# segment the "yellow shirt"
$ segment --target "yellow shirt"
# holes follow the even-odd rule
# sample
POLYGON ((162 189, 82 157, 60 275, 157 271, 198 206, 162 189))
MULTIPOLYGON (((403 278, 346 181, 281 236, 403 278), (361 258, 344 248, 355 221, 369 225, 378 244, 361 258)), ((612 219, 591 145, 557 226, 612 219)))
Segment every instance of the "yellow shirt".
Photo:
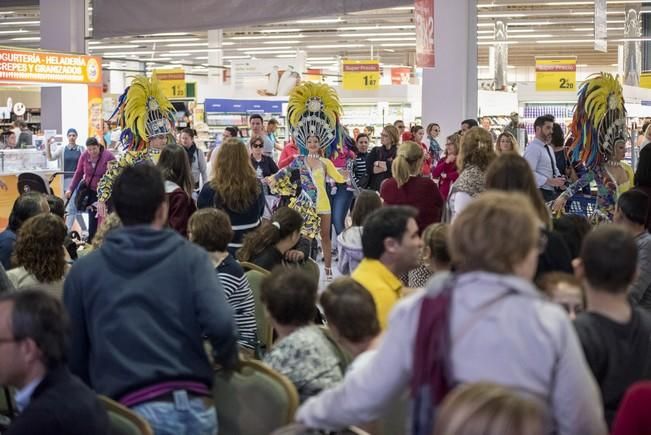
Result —
POLYGON ((389 313, 400 297, 400 291, 403 286, 402 282, 385 266, 378 260, 368 259, 364 258, 362 261, 351 275, 353 279, 366 288, 371 294, 376 305, 377 313, 381 328, 385 329, 388 324, 389 313))

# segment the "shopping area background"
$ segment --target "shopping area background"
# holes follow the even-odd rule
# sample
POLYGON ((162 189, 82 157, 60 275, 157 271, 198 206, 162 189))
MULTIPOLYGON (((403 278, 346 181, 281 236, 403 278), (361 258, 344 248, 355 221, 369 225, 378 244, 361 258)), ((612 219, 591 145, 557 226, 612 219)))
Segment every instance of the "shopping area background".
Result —
POLYGON ((266 6, 287 22, 269 24, 251 17, 244 28, 217 30, 202 22, 210 12, 194 16, 195 33, 183 32, 188 12, 161 0, 138 32, 129 27, 143 11, 135 5, 95 0, 88 9, 74 0, 51 0, 32 8, 0 9, 0 25, 17 32, 14 48, 0 49, 0 115, 3 119, 0 155, 0 423, 1 434, 311 434, 645 434, 649 430, 651 295, 651 95, 645 86, 641 34, 647 25, 644 6, 605 2, 436 2, 375 2, 384 9, 300 12, 290 0, 266 6), (567 44, 567 31, 578 35, 567 44))

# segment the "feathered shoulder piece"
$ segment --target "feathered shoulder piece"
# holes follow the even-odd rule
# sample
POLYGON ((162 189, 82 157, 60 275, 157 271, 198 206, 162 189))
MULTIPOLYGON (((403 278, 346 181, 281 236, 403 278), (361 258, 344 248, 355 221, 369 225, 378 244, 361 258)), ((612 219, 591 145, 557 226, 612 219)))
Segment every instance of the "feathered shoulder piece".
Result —
POLYGON ((613 153, 615 142, 627 140, 626 115, 622 86, 616 77, 608 73, 599 73, 588 78, 582 85, 578 93, 578 99, 570 129, 570 134, 573 139, 571 150, 573 160, 580 160, 589 168, 594 168, 610 158, 613 153))
POLYGON ((148 142, 151 137, 166 135, 172 133, 174 107, 162 92, 156 79, 150 79, 144 76, 135 76, 131 84, 119 98, 117 107, 112 115, 111 119, 117 115, 117 121, 122 130, 120 139, 125 149, 138 150, 146 148, 148 142))
POLYGON ((306 142, 308 137, 314 135, 319 139, 320 145, 327 157, 337 152, 341 142, 342 129, 339 123, 339 118, 342 112, 342 108, 336 91, 331 87, 325 84, 306 82, 294 88, 289 97, 287 116, 290 132, 302 153, 307 154, 306 142))

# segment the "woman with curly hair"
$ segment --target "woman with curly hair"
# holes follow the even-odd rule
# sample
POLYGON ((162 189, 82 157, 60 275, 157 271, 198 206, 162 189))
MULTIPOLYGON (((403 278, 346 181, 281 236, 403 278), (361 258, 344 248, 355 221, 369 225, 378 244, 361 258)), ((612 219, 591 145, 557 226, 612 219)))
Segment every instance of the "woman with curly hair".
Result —
POLYGON ((203 186, 197 201, 198 209, 212 207, 222 210, 228 214, 234 231, 234 236, 228 247, 228 251, 233 255, 242 245, 242 241, 245 234, 256 229, 260 224, 260 219, 264 211, 265 203, 264 192, 253 168, 246 147, 239 139, 229 138, 221 147, 215 161, 212 172, 213 178, 203 186))
POLYGON ((65 259, 64 241, 67 233, 67 229, 63 220, 59 217, 50 213, 43 213, 28 219, 19 230, 13 258, 16 268, 12 269, 7 272, 9 278, 16 289, 38 286, 58 298, 62 298, 64 276, 68 270, 65 259))

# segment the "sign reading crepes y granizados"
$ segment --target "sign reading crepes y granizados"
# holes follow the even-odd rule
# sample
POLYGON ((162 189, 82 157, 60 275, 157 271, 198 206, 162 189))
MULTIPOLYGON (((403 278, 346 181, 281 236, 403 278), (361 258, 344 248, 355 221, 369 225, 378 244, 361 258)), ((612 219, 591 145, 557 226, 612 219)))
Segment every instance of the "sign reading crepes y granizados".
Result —
POLYGON ((14 49, 0 47, 0 82, 36 82, 61 83, 102 84, 101 57, 83 55, 14 49))

